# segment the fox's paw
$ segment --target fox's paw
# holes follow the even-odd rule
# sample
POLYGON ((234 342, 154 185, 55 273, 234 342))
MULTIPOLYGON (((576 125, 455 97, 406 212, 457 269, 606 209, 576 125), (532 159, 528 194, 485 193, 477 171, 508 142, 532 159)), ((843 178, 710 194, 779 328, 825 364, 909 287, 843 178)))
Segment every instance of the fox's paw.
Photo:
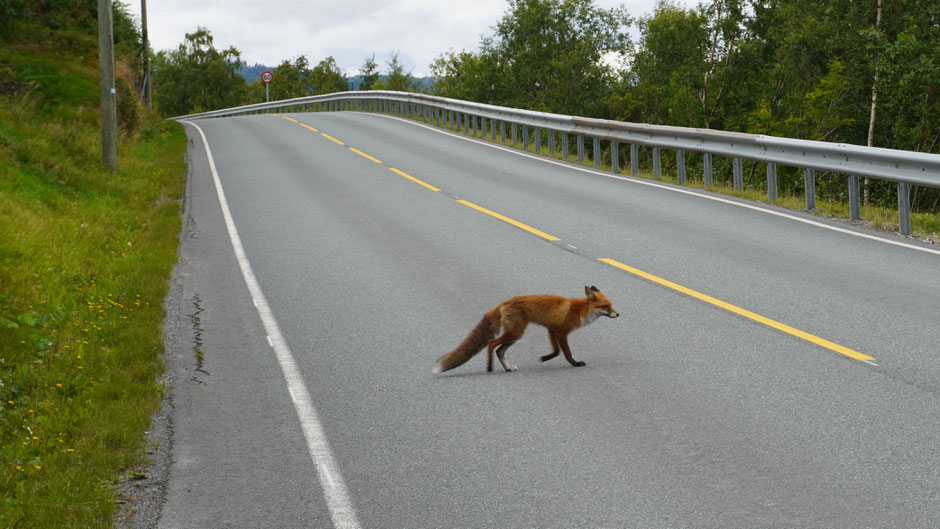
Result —
POLYGON ((573 364, 574 367, 581 367, 586 366, 586 363, 582 361, 578 361, 573 364))
POLYGON ((513 365, 509 365, 506 367, 506 371, 509 372, 513 372, 517 370, 517 367, 513 365))

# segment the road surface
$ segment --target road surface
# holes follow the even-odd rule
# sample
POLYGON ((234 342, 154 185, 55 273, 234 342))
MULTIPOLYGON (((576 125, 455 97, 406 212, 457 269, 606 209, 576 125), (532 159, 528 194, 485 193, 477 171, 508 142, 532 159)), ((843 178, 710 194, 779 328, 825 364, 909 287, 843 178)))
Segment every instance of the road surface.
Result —
POLYGON ((785 210, 658 183, 597 173, 396 118, 352 112, 237 117, 189 122, 190 170, 181 253, 169 313, 172 442, 169 477, 158 525, 162 528, 244 527, 481 528, 781 528, 940 527, 940 254, 935 247, 785 210), (462 341, 484 312, 512 295, 540 293, 580 296, 587 284, 605 291, 622 317, 597 321, 569 337, 574 356, 588 366, 574 369, 562 357, 540 364, 549 347, 545 330, 534 326, 506 355, 519 371, 486 373, 484 353, 440 377, 430 373, 435 361, 462 341))

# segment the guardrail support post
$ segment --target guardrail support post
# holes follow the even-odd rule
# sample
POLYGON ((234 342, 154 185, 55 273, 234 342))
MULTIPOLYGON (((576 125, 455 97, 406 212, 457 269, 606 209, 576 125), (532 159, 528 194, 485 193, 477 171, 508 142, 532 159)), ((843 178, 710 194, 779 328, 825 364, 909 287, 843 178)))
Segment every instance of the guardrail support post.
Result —
POLYGON ((547 129, 547 134, 548 150, 549 156, 554 158, 555 152, 555 131, 552 129, 547 129))
POLYGON ((686 171, 685 154, 682 149, 677 149, 677 180, 680 185, 685 184, 686 180, 686 171))
POLYGON ((523 143, 523 148, 524 150, 528 150, 529 144, 529 130, 527 125, 523 125, 522 127, 523 143))
POLYGON ((500 143, 505 145, 506 141, 506 122, 504 121, 500 121, 500 143))
POLYGON ((593 138, 593 158, 594 166, 597 170, 601 167, 602 161, 602 154, 600 142, 600 138, 593 138))
POLYGON ((704 153, 703 158, 703 162, 704 184, 705 189, 711 189, 713 186, 713 178, 712 157, 711 153, 704 153))
POLYGON ((849 175, 848 180, 849 190, 848 188, 850 213, 850 220, 855 221, 861 220, 859 190, 859 179, 858 175, 849 175))
POLYGON ((567 132, 563 130, 562 135, 562 159, 567 162, 569 157, 569 136, 567 132))
POLYGON ((768 161, 766 168, 767 176, 768 202, 772 203, 776 203, 778 199, 777 182, 777 171, 776 164, 768 161))
POLYGON ((638 154, 639 150, 639 146, 636 144, 631 144, 630 148, 631 154, 630 153, 631 169, 631 176, 637 176, 639 171, 639 158, 638 154))
POLYGON ((577 135, 577 156, 579 164, 583 164, 585 155, 584 152, 584 137, 581 135, 577 135))
POLYGON ((517 145, 518 137, 517 124, 515 123, 511 123, 512 146, 516 146, 517 145))
POLYGON ((539 127, 535 127, 534 141, 535 145, 535 154, 541 154, 541 130, 539 127))
POLYGON ((806 210, 811 211, 816 210, 815 172, 814 168, 804 168, 804 187, 806 210))
POLYGON ((910 188, 910 184, 902 182, 898 182, 898 201, 899 223, 899 234, 909 236, 912 230, 911 223, 910 188))
POLYGON ((485 117, 481 117, 481 138, 485 139, 487 132, 487 121, 485 117))
POLYGON ((615 174, 619 174, 619 150, 617 141, 610 141, 611 163, 611 172, 615 174))
POLYGON ((737 191, 743 191, 743 161, 739 158, 733 158, 733 189, 737 191))
POLYGON ((491 141, 496 141, 496 134, 497 136, 496 130, 495 121, 491 121, 491 141))
POLYGON ((653 147, 653 172, 654 180, 661 180, 661 151, 659 147, 653 147))

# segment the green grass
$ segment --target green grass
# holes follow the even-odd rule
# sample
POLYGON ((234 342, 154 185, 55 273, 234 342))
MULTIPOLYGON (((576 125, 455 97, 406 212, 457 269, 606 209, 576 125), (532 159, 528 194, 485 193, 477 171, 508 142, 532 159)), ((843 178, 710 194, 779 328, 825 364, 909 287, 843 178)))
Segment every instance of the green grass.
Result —
POLYGON ((122 470, 144 461, 143 435, 161 398, 163 302, 171 269, 176 262, 185 161, 185 134, 181 128, 150 115, 140 130, 121 130, 118 174, 111 174, 102 166, 97 111, 97 70, 79 53, 53 51, 34 45, 0 47, 0 412, 0 528, 109 527, 116 507, 116 483, 122 470))

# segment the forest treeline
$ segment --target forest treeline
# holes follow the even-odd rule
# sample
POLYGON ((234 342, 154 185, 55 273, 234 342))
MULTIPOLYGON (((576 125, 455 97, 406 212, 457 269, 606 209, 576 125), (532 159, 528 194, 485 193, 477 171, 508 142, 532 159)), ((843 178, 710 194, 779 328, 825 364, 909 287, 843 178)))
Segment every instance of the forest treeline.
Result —
MULTIPOLYGON (((447 97, 541 111, 644 123, 696 127, 935 153, 940 152, 940 0, 710 0, 693 7, 661 0, 653 12, 634 18, 623 8, 603 9, 592 0, 508 0, 507 9, 475 50, 443 51, 430 66, 434 81, 426 91, 447 97), (639 32, 635 42, 626 31, 633 25, 639 32)), ((216 48, 209 28, 199 27, 175 49, 153 53, 154 103, 167 116, 264 101, 264 87, 260 80, 247 81, 238 73, 242 65, 240 50, 216 48)), ((349 90, 349 81, 332 56, 315 63, 302 55, 277 65, 269 92, 272 100, 349 90)), ((421 90, 395 54, 381 67, 371 55, 359 68, 359 89, 421 90)), ((22 9, 55 24, 56 6, 95 3, 88 0, 50 0, 37 4, 23 0, 9 0, 0 19, 9 20, 6 11, 22 9)), ((940 212, 940 189, 916 188, 912 198, 915 211, 940 212)), ((893 184, 875 181, 865 184, 865 194, 875 204, 891 205, 897 202, 893 184)), ((817 191, 825 198, 841 198, 847 188, 836 178, 830 186, 822 174, 817 191)), ((800 192, 802 176, 784 168, 780 175, 781 192, 800 192)), ((136 25, 118 20, 122 41, 139 43, 136 25)), ((760 186, 759 170, 751 166, 752 184, 760 186)), ((690 155, 689 164, 694 175, 696 160, 690 155)))

